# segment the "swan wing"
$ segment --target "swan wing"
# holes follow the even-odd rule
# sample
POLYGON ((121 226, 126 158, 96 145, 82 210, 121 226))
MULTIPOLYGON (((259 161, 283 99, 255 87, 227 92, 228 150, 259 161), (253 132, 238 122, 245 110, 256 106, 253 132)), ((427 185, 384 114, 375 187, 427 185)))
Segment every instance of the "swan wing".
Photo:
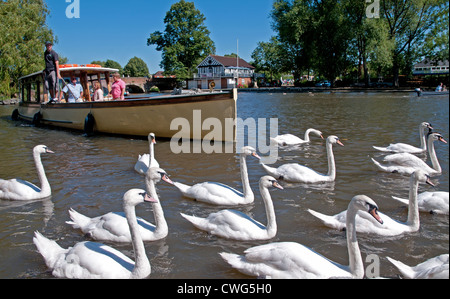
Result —
POLYGON ((421 153, 425 152, 425 150, 408 144, 402 143, 397 143, 393 144, 388 145, 390 146, 384 147, 380 147, 374 146, 372 147, 380 151, 386 152, 405 153, 421 153))
POLYGON ((401 262, 388 257, 387 258, 391 263, 395 265, 404 277, 412 279, 449 279, 449 254, 444 254, 437 257, 428 260, 414 267, 409 266, 401 262))
POLYGON ((279 146, 293 145, 301 143, 305 143, 305 141, 298 137, 294 135, 290 134, 282 134, 284 135, 279 135, 272 139, 277 142, 279 146))
POLYGON ((185 191, 185 194, 187 197, 194 198, 199 201, 215 204, 224 205, 232 205, 242 203, 244 197, 243 193, 231 187, 221 183, 213 182, 203 182, 195 185, 185 191))
POLYGON ((449 192, 439 191, 432 192, 426 191, 418 195, 418 202, 420 209, 429 212, 433 212, 441 214, 449 214, 449 192))
POLYGON ((295 163, 285 164, 280 166, 277 171, 280 177, 284 180, 290 182, 299 182, 310 183, 328 181, 328 177, 306 166, 295 163))
POLYGON ((15 179, 5 180, 0 179, 0 199, 13 200, 28 200, 37 199, 41 197, 40 195, 41 189, 35 185, 27 181, 19 179, 15 179))
POLYGON ((386 162, 402 166, 413 167, 428 167, 428 165, 421 159, 416 156, 409 153, 397 153, 399 154, 394 154, 388 155, 384 157, 383 161, 386 162))

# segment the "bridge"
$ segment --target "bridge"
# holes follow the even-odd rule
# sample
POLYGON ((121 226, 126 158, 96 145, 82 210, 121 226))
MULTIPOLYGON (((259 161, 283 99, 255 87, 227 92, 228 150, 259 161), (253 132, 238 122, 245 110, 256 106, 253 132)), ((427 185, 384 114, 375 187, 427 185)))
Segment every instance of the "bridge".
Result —
POLYGON ((127 90, 131 93, 149 93, 151 87, 156 86, 161 90, 173 90, 174 87, 176 87, 176 79, 170 78, 159 78, 137 77, 122 77, 121 79, 125 82, 127 90))

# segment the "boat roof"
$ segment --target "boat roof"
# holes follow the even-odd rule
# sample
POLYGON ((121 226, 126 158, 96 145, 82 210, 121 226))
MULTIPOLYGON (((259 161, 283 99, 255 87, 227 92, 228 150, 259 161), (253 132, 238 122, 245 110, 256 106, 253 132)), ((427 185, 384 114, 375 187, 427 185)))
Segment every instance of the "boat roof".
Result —
MULTIPOLYGON (((65 72, 83 71, 88 73, 89 74, 95 73, 112 72, 117 72, 120 70, 113 68, 100 67, 84 66, 71 66, 73 67, 68 67, 60 68, 60 73, 63 78, 65 72)), ((23 80, 23 79, 39 75, 43 73, 43 70, 36 72, 19 78, 19 80, 23 80)))

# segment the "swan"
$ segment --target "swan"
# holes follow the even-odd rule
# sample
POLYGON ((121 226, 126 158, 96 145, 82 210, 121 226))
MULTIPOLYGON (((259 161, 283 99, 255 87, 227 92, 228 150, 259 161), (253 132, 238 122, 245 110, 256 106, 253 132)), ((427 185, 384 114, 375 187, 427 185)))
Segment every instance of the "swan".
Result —
POLYGON ((413 267, 408 266, 401 262, 388 257, 387 258, 391 263, 395 265, 405 278, 412 279, 449 279, 449 254, 443 254, 433 258, 428 259, 428 260, 413 267))
POLYGON ((430 123, 426 122, 422 122, 419 126, 419 128, 420 140, 421 144, 420 148, 407 144, 403 143, 399 143, 391 144, 390 145, 386 147, 382 147, 374 146, 372 147, 377 150, 385 152, 408 153, 414 154, 426 152, 427 148, 426 140, 424 132, 425 128, 426 129, 432 130, 433 128, 430 123))
MULTIPOLYGON (((449 192, 439 191, 432 192, 426 191, 418 194, 418 201, 419 211, 426 212, 433 214, 442 214, 449 215, 449 192)), ((405 199, 393 196, 392 198, 404 204, 409 205, 409 199, 405 199)))
POLYGON ((158 162, 154 157, 154 144, 156 144, 156 140, 155 135, 154 133, 150 133, 148 136, 149 146, 149 154, 147 154, 139 155, 138 160, 135 165, 134 167, 135 171, 142 175, 145 175, 149 167, 150 164, 152 168, 153 167, 160 167, 159 163, 158 162))
MULTIPOLYGON (((417 193, 419 182, 426 183, 434 186, 427 175, 419 169, 411 175, 410 182, 408 216, 406 223, 399 222, 382 213, 380 215, 384 221, 383 225, 381 225, 365 214, 361 213, 360 212, 356 218, 357 228, 357 232, 375 234, 385 236, 395 236, 405 233, 418 231, 420 226, 419 211, 417 203, 417 193)), ((341 230, 346 228, 346 210, 334 216, 328 216, 310 209, 306 210, 322 221, 326 226, 341 230)))
POLYGON ((273 204, 268 188, 272 186, 281 189, 283 189, 273 177, 265 176, 260 179, 259 184, 260 192, 266 209, 267 219, 267 227, 243 213, 235 210, 222 210, 218 212, 210 214, 207 218, 203 218, 192 216, 190 216, 180 213, 183 217, 199 229, 204 230, 211 234, 230 239, 239 240, 265 240, 273 238, 276 235, 277 229, 275 212, 273 204))
MULTIPOLYGON (((130 231, 125 213, 121 212, 112 212, 94 218, 90 218, 79 213, 70 208, 69 213, 72 221, 65 221, 75 229, 79 229, 93 239, 99 241, 132 242, 130 231)), ((154 241, 162 239, 166 237, 168 233, 168 228, 164 213, 155 188, 155 184, 161 181, 161 179, 170 184, 174 184, 163 169, 159 168, 151 167, 146 178, 147 193, 157 201, 152 202, 155 225, 139 217, 137 218, 139 231, 143 241, 154 241)))
POLYGON ((242 148, 240 155, 240 169, 243 188, 243 193, 233 188, 221 183, 213 182, 208 182, 200 183, 190 186, 175 181, 174 184, 183 195, 183 196, 203 202, 218 205, 230 205, 249 204, 254 201, 254 195, 249 182, 246 160, 246 157, 250 155, 258 159, 261 159, 252 146, 246 146, 242 148))
POLYGON ((431 176, 435 176, 441 174, 442 170, 438 160, 436 154, 434 146, 434 141, 438 140, 444 143, 447 143, 441 134, 436 132, 430 132, 428 135, 428 150, 431 161, 433 167, 428 166, 425 162, 416 156, 409 153, 399 153, 388 155, 384 157, 383 161, 388 163, 388 165, 383 165, 374 159, 372 157, 371 159, 378 169, 385 172, 398 173, 406 175, 410 175, 412 173, 417 169, 421 169, 431 176))
POLYGON ((244 251, 244 255, 240 255, 223 252, 219 253, 222 258, 234 268, 247 275, 261 277, 279 279, 293 278, 298 279, 307 279, 342 278, 363 278, 364 274, 364 267, 357 239, 355 226, 357 226, 355 219, 358 210, 369 214, 382 224, 383 222, 377 213, 377 205, 373 200, 364 195, 358 195, 353 198, 349 204, 347 212, 347 242, 349 261, 349 266, 340 265, 317 253, 311 249, 298 243, 292 242, 277 242, 253 247, 244 251))
POLYGON ((309 128, 305 133, 304 140, 294 135, 290 134, 279 135, 274 138, 270 138, 270 139, 275 141, 279 146, 284 146, 300 144, 310 142, 310 133, 312 133, 323 139, 323 136, 321 131, 311 128, 309 128))
POLYGON ((19 179, 12 179, 6 180, 0 179, 0 199, 13 200, 36 200, 46 198, 51 196, 51 188, 47 178, 45 172, 41 159, 41 154, 46 153, 55 153, 46 146, 44 145, 38 145, 33 148, 33 156, 39 179, 41 183, 41 188, 27 181, 19 179))
POLYGON ((332 148, 332 144, 338 144, 344 146, 337 136, 332 135, 327 138, 326 142, 326 146, 328 161, 328 172, 326 175, 319 173, 308 167, 295 163, 284 164, 277 168, 269 167, 262 163, 261 164, 265 170, 269 175, 273 176, 278 179, 282 179, 289 182, 297 183, 308 183, 331 182, 335 180, 336 174, 336 170, 334 156, 332 148))
POLYGON ((123 206, 131 233, 135 259, 136 263, 120 252, 104 244, 87 241, 77 243, 72 247, 65 249, 61 247, 54 241, 48 239, 36 230, 33 241, 40 253, 43 257, 47 266, 52 270, 52 274, 56 277, 63 278, 91 279, 94 278, 105 279, 144 278, 150 275, 151 268, 139 230, 135 212, 135 206, 143 202, 155 202, 156 200, 148 196, 144 189, 131 189, 124 194, 123 201, 123 206))

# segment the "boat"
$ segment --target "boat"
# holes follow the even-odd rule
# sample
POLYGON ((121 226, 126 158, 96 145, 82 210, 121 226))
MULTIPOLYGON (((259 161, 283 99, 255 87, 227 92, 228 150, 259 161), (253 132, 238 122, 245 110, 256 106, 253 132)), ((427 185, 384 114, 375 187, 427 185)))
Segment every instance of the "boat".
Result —
POLYGON ((44 71, 38 72, 19 78, 20 98, 18 108, 13 111, 12 118, 31 122, 36 125, 46 125, 82 131, 88 134, 102 133, 106 134, 140 136, 147 136, 151 132, 160 138, 180 138, 194 140, 198 139, 228 142, 234 142, 236 138, 236 112, 237 90, 216 90, 185 92, 178 92, 174 94, 159 94, 155 96, 129 96, 122 100, 113 100, 107 97, 105 101, 93 101, 91 94, 94 83, 99 81, 106 95, 111 89, 111 74, 119 70, 112 68, 108 68, 92 65, 60 65, 60 73, 62 78, 78 77, 84 91, 84 98, 82 102, 66 103, 55 101, 44 102, 43 88, 44 76, 44 71), (203 124, 206 119, 208 124, 209 130, 204 130, 203 124))

